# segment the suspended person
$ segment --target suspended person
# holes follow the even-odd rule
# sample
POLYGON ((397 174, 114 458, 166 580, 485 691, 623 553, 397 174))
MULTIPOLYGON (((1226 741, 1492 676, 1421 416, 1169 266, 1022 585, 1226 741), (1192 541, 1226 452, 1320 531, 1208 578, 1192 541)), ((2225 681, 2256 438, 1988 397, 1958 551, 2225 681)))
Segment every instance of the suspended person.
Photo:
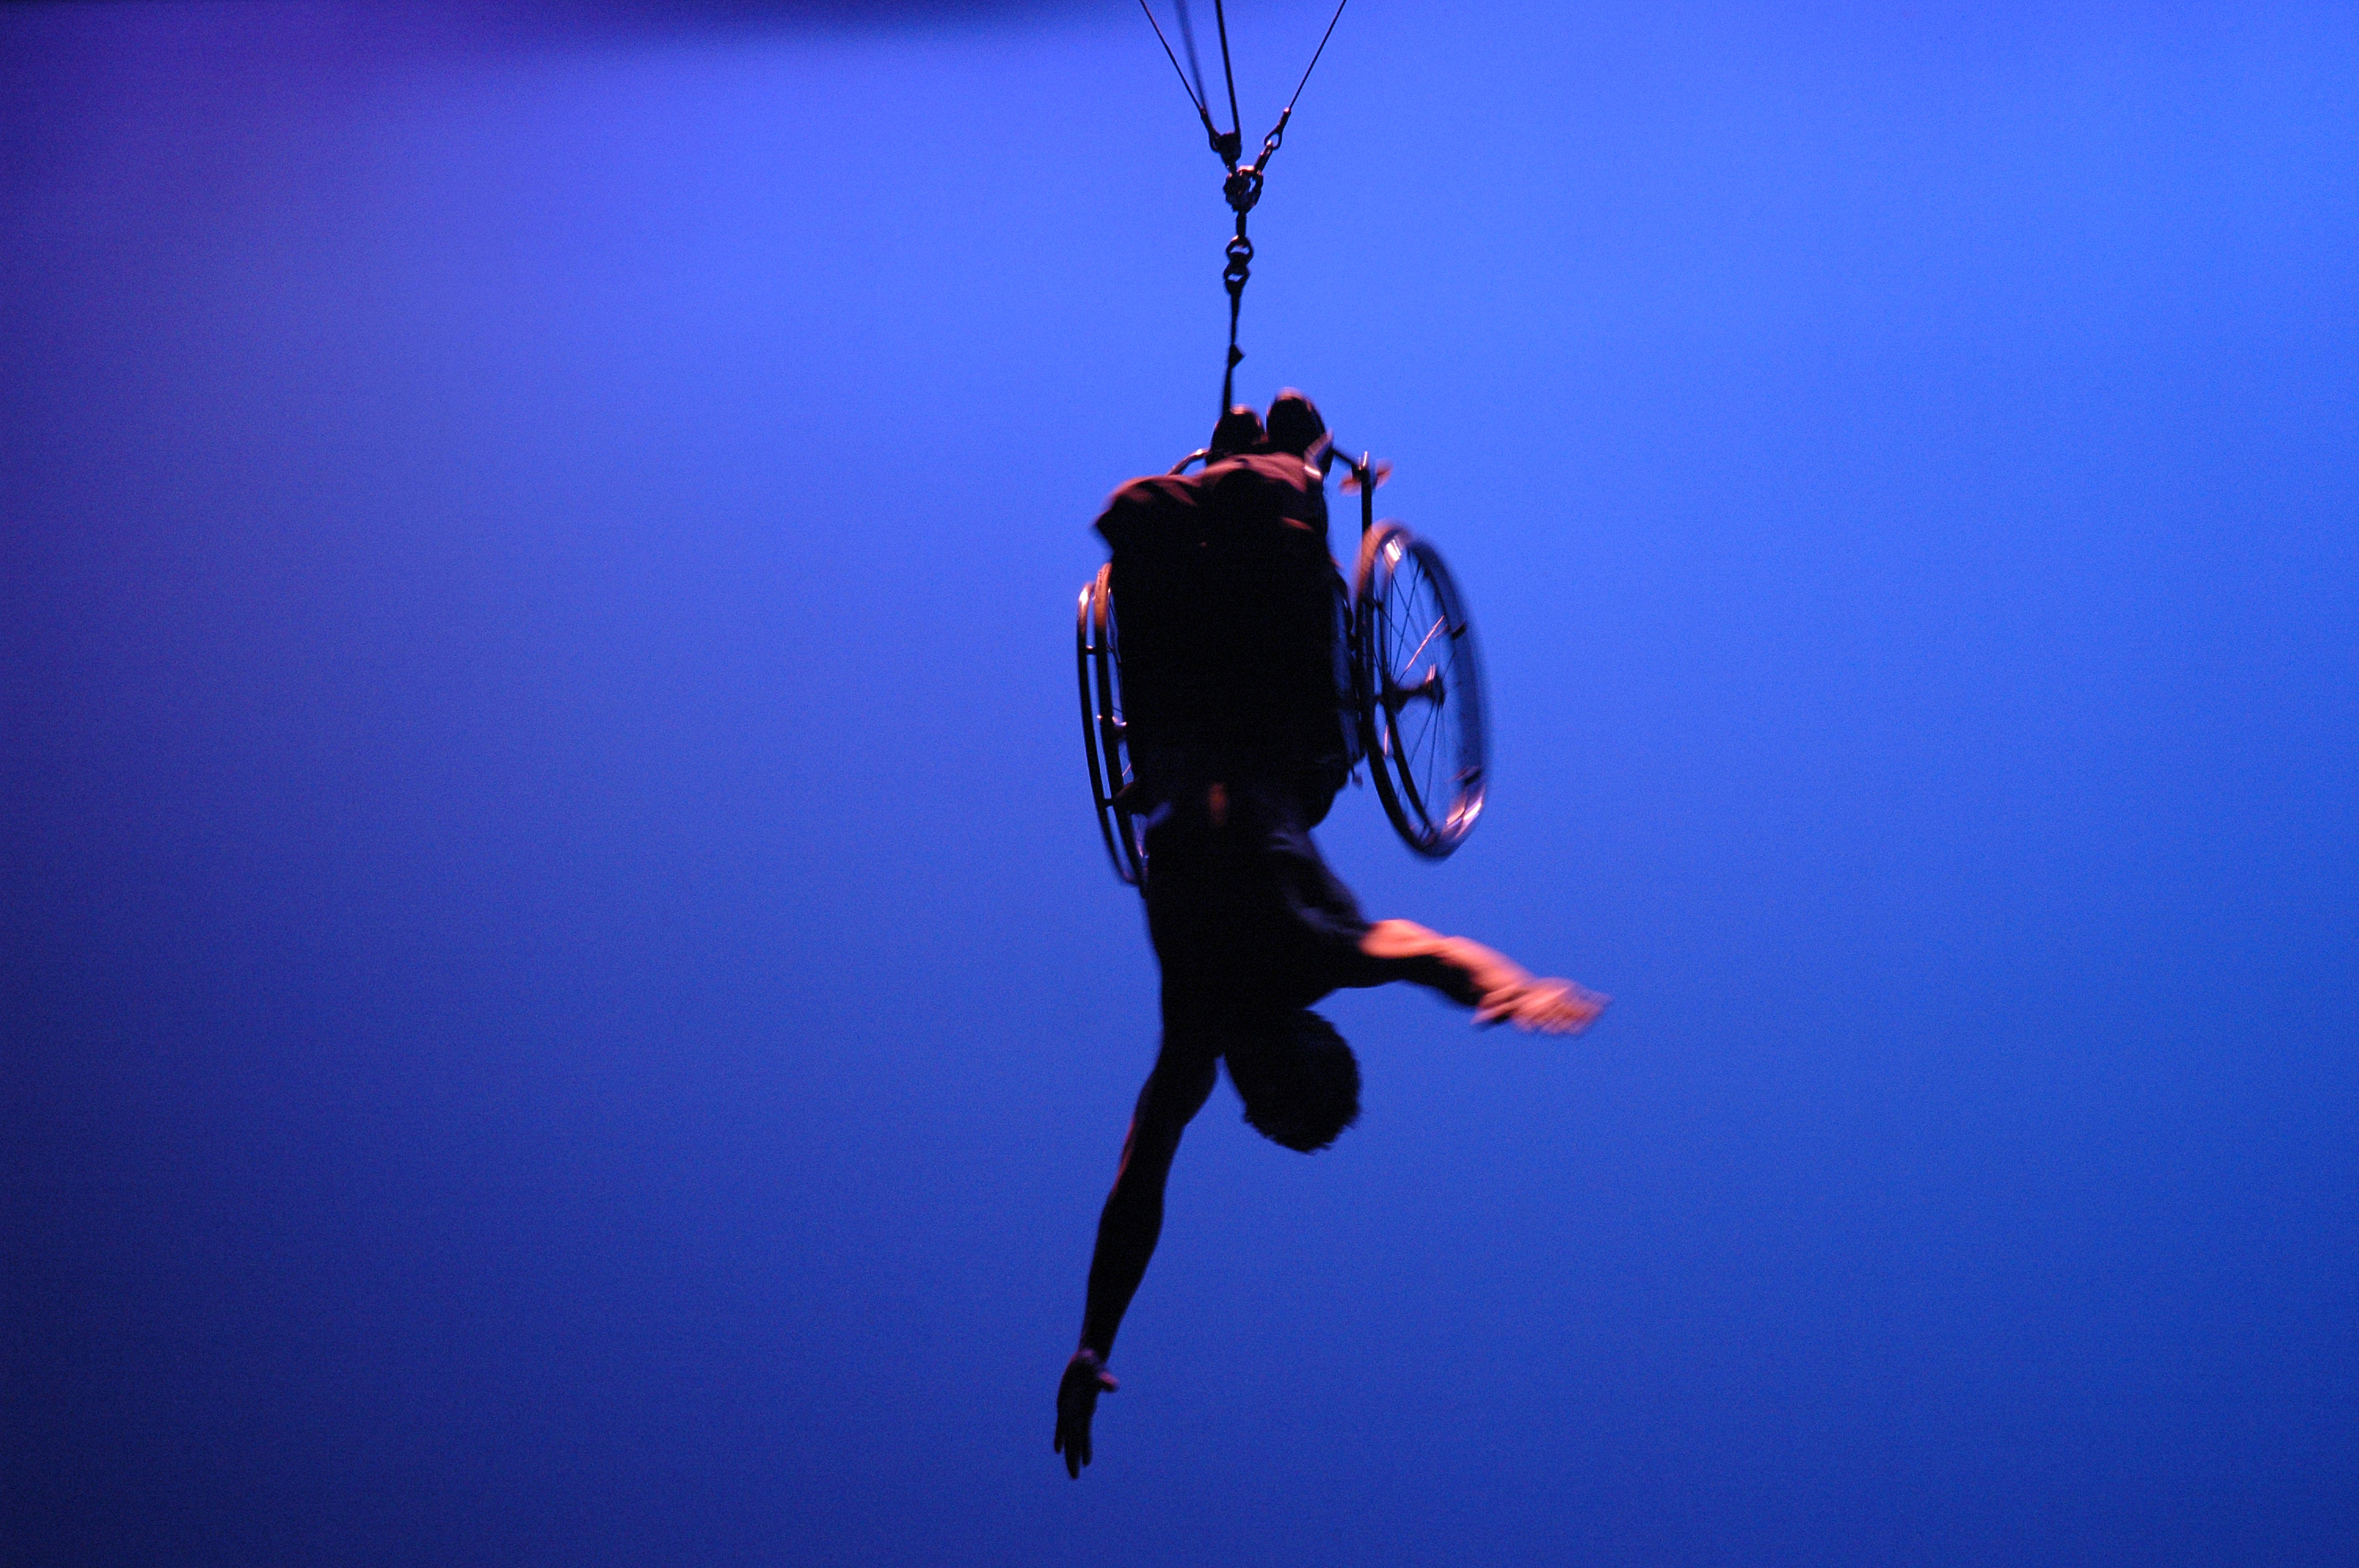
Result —
POLYGON ((1114 600, 1119 609, 1124 705, 1135 775, 1130 804, 1147 824, 1144 892, 1149 934, 1161 968, 1162 1044, 1139 1098, 1099 1226, 1080 1341, 1059 1386, 1055 1446, 1075 1479, 1092 1458, 1092 1423, 1099 1396, 1117 1388, 1106 1362, 1160 1233, 1167 1178, 1184 1128, 1207 1101, 1223 1059, 1250 1125, 1282 1146, 1308 1153, 1327 1146, 1359 1116, 1360 1075, 1351 1047, 1310 1005, 1335 989, 1411 980, 1474 1011, 1473 1022, 1571 1034, 1593 1023, 1609 999, 1564 979, 1538 978, 1492 949, 1401 920, 1367 921, 1310 838, 1353 765, 1339 622, 1340 576, 1327 548, 1325 425, 1310 399, 1288 390, 1272 404, 1266 427, 1250 408, 1232 408, 1218 424, 1207 465, 1194 475, 1141 478, 1120 488, 1094 525, 1112 549, 1114 600))

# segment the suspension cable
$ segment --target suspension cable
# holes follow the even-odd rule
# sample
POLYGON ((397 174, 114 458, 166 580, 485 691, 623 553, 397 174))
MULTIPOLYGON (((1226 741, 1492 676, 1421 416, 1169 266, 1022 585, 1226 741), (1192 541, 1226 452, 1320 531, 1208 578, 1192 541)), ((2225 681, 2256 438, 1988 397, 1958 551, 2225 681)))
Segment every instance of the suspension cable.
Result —
POLYGON ((1207 122, 1209 117, 1210 94, 1205 85, 1199 50, 1196 43, 1187 0, 1173 0, 1177 21, 1188 59, 1189 74, 1198 101, 1205 106, 1207 122))
MULTIPOLYGON (((1210 117, 1208 95, 1202 87, 1201 64, 1191 85, 1147 1, 1139 2, 1198 114, 1212 148, 1227 172, 1222 189, 1237 218, 1233 237, 1227 242, 1223 281, 1230 300, 1229 339, 1222 389, 1221 412, 1226 414, 1234 395, 1234 371, 1245 356, 1236 342, 1243 291, 1249 278, 1254 248, 1246 232, 1246 218, 1261 195, 1268 162, 1280 146, 1297 103, 1334 30, 1348 0, 1340 0, 1313 55, 1253 163, 1240 167, 1243 141, 1230 49, 1226 32, 1223 0, 1213 0, 1225 86, 1230 103, 1232 129, 1221 132, 1210 117)), ((1198 61, 1185 0, 1174 0, 1179 21, 1192 65, 1198 61)))
POLYGON ((1319 60, 1348 0, 1339 0, 1339 4, 1322 38, 1302 76, 1298 82, 1298 86, 1280 115, 1277 130, 1273 132, 1273 136, 1279 135, 1287 120, 1290 115, 1309 78, 1319 60))
MULTIPOLYGON (((1214 0, 1217 29, 1222 50, 1223 72, 1231 108, 1232 135, 1236 138, 1241 151, 1242 123, 1237 106, 1234 74, 1225 27, 1223 0, 1214 0)), ((1233 153, 1228 159, 1233 168, 1234 158, 1233 153)))
MULTIPOLYGON (((1196 110, 1209 135, 1218 138, 1210 118, 1209 113, 1197 88, 1191 85, 1186 71, 1181 68, 1147 0, 1140 0, 1141 6, 1171 63, 1191 104, 1196 110)), ((1188 38, 1191 59, 1194 55, 1192 38, 1188 38)))

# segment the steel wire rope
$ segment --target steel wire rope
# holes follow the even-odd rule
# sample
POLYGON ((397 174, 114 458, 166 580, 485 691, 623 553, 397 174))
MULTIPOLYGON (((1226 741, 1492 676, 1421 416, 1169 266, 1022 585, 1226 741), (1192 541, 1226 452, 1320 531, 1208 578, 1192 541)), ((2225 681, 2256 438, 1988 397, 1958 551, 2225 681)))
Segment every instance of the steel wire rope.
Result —
POLYGON ((1183 88, 1217 149, 1219 134, 1212 124, 1202 94, 1201 67, 1198 63, 1191 31, 1188 27, 1184 4, 1179 6, 1180 21, 1190 64, 1196 67, 1194 82, 1191 86, 1188 71, 1181 67, 1147 0, 1140 0, 1141 6, 1181 82, 1183 88))
POLYGON ((1242 122, 1236 98, 1232 56, 1226 32, 1223 0, 1213 0, 1225 87, 1231 111, 1232 128, 1224 133, 1213 125, 1185 0, 1175 0, 1175 11, 1195 78, 1191 84, 1147 0, 1140 5, 1205 128, 1210 144, 1227 171, 1223 192, 1237 216, 1234 233, 1226 245, 1223 280, 1231 302, 1229 336, 1221 398, 1221 412, 1225 415, 1234 395, 1234 372, 1244 356, 1236 342, 1243 290, 1249 278, 1254 249, 1246 232, 1246 216, 1260 196, 1268 162, 1280 145, 1295 108, 1338 23, 1347 0, 1340 0, 1301 77, 1253 163, 1241 168, 1242 122))
MULTIPOLYGON (((1223 0, 1214 0, 1217 29, 1221 46, 1224 79, 1232 114, 1232 135, 1241 139, 1242 124, 1237 104, 1231 56, 1225 27, 1223 0)), ((1184 16, 1184 0, 1180 1, 1184 16)))
POLYGON ((1186 0, 1174 0, 1176 16, 1189 60, 1189 69, 1197 98, 1205 107, 1208 125, 1210 96, 1205 85, 1199 53, 1194 38, 1192 26, 1186 0))

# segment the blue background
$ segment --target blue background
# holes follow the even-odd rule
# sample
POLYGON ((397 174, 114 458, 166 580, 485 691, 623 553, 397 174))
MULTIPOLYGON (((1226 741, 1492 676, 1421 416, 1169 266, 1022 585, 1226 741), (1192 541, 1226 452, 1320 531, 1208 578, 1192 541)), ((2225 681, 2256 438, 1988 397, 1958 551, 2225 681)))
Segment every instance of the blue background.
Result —
MULTIPOLYGON (((1444 545, 1482 620, 1498 726, 1493 811, 1440 870, 1402 851, 1364 790, 1342 801, 1326 846, 1372 909, 1473 935, 1621 999, 1582 1042, 1483 1036, 1423 996, 1340 998, 1368 1079, 1364 1124, 1309 1161, 1252 1136, 1224 1087, 1190 1135, 1082 1485, 1049 1454, 1050 1402, 1128 1103, 1154 1050, 1154 971, 1133 895, 1106 874, 1078 757, 1068 627, 1105 492, 1199 444, 1212 416, 1222 331, 1220 173, 1143 19, 1125 7, 16 5, 0 14, 0 647, 5 650, 6 1515, 16 1563, 2314 1563, 2359 1562, 2359 1051, 2353 776, 2359 752, 2359 18, 2345 5, 1353 5, 1311 82, 1258 212, 1241 392, 1310 388, 1345 440, 1397 460, 1386 504, 1444 545)), ((1272 118, 1326 17, 1320 4, 1240 4, 1233 19, 1249 138, 1272 118)))

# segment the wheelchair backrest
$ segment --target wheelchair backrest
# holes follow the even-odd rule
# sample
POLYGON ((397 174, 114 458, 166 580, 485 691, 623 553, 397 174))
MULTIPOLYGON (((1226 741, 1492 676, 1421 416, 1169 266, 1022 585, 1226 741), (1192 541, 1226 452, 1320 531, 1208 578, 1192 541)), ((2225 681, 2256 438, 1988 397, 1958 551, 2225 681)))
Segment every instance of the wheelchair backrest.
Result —
POLYGON ((1336 571, 1328 552, 1324 488, 1292 457, 1251 456, 1210 464, 1200 473, 1137 481, 1119 491, 1097 526, 1112 548, 1125 714, 1134 742, 1303 745, 1328 751, 1337 731, 1339 649, 1336 571))

